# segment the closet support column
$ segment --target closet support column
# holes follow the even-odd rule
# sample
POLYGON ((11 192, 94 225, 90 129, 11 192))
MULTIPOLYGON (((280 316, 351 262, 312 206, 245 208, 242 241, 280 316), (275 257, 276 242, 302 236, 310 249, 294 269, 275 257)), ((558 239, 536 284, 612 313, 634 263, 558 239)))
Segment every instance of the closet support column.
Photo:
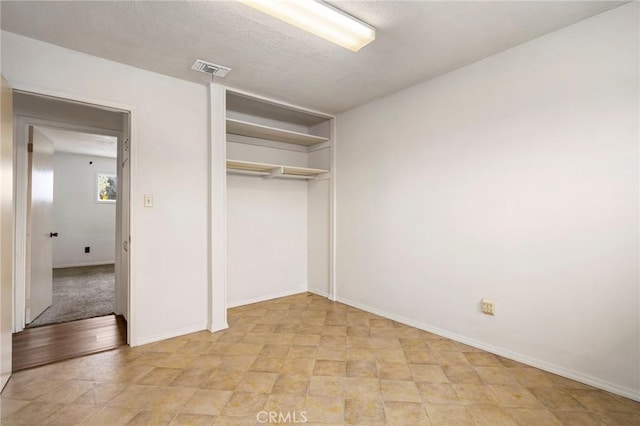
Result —
POLYGON ((209 211, 210 215, 209 244, 209 280, 207 329, 213 332, 228 328, 227 317, 226 260, 226 127, 225 120, 226 98, 226 89, 218 84, 210 83, 210 122, 211 126, 210 135, 210 198, 209 211))

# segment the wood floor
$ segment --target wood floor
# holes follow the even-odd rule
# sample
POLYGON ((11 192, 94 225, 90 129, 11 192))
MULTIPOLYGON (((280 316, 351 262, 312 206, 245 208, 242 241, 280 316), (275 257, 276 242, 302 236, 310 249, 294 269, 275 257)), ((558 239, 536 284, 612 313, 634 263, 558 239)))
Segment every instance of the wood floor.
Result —
POLYGON ((126 344, 126 321, 123 316, 110 315, 29 329, 13 334, 13 372, 80 356, 112 349, 126 344))

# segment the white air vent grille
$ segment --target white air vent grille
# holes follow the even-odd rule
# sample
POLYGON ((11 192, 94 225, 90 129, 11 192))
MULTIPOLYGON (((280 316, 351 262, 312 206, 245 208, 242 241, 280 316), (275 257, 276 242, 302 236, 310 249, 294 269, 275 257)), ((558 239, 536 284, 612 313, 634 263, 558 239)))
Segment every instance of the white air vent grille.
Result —
POLYGON ((218 65, 201 60, 196 60, 190 69, 197 71, 213 75, 219 77, 224 78, 229 72, 232 69, 230 68, 218 65))

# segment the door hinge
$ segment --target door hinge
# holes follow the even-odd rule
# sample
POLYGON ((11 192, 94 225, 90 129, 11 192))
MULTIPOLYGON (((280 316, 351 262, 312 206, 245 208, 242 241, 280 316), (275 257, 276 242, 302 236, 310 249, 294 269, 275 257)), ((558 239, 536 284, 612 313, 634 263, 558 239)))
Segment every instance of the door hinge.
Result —
POLYGON ((27 152, 29 153, 33 153, 33 144, 31 141, 29 144, 28 142, 27 148, 27 152))

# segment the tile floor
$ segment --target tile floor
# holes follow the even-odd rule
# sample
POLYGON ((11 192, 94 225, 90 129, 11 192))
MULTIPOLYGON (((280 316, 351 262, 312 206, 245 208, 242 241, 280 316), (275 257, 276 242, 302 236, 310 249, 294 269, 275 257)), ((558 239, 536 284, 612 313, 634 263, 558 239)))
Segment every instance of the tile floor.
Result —
POLYGON ((125 425, 250 425, 272 423, 342 424, 475 425, 640 425, 640 403, 636 402, 497 356, 310 294, 302 294, 229 310, 229 330, 213 334, 204 331, 135 348, 128 347, 16 373, 2 393, 1 425, 125 425))

